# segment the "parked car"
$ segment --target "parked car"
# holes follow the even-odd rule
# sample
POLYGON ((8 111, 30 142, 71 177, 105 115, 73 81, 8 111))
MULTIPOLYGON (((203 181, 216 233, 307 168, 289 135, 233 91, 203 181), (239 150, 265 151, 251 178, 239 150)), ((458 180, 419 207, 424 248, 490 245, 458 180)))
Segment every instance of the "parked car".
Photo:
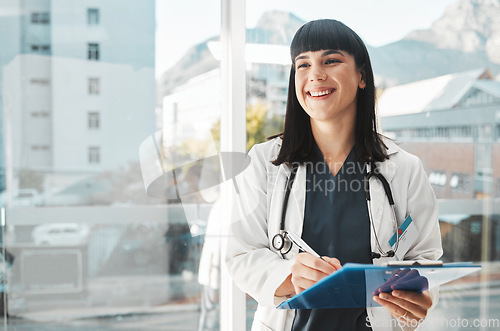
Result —
POLYGON ((43 205, 43 200, 42 195, 40 195, 36 189, 20 189, 14 196, 12 200, 12 205, 15 206, 39 206, 43 205))
POLYGON ((50 223, 36 226, 32 231, 32 238, 36 245, 42 245, 67 246, 80 245, 86 243, 89 232, 88 226, 84 224, 74 223, 50 223))

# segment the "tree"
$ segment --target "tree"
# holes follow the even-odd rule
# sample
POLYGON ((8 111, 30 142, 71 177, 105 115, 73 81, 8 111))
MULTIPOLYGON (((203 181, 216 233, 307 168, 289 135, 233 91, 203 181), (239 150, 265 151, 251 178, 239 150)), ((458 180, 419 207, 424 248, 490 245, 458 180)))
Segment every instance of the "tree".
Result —
MULTIPOLYGON (((247 140, 246 147, 247 151, 254 145, 266 141, 267 137, 277 134, 283 131, 284 117, 275 114, 270 117, 268 115, 269 109, 269 105, 261 101, 254 104, 246 104, 246 132, 247 140)), ((217 121, 212 128, 213 136, 216 141, 220 141, 220 121, 217 121)))

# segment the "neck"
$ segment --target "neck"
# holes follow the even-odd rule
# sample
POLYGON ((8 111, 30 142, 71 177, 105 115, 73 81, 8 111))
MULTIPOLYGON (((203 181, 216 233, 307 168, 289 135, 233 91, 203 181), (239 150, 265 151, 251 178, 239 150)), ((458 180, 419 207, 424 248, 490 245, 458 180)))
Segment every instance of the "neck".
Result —
POLYGON ((314 138, 324 157, 335 160, 340 159, 344 160, 354 146, 355 140, 354 119, 345 121, 332 121, 324 122, 311 119, 311 127, 314 138))

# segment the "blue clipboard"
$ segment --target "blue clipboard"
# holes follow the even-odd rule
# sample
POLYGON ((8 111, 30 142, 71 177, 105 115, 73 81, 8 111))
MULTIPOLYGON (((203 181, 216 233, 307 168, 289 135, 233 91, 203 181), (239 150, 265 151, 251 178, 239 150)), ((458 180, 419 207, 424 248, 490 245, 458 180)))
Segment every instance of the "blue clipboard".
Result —
POLYGON ((339 270, 321 280, 311 287, 280 304, 277 308, 284 309, 342 308, 367 307, 381 306, 372 299, 373 295, 382 292, 389 292, 395 289, 404 290, 423 291, 449 282, 480 270, 480 266, 467 262, 465 263, 451 263, 440 266, 380 266, 376 265, 347 263, 339 270))

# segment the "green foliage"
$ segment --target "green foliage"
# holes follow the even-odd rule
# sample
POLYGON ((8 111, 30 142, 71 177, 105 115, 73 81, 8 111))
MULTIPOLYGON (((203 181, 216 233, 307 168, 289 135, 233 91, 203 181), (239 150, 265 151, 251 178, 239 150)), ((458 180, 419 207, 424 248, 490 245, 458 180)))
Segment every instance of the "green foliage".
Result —
MULTIPOLYGON (((267 137, 280 133, 283 129, 284 117, 275 114, 268 118, 269 105, 262 102, 257 102, 256 104, 248 104, 246 107, 246 134, 247 140, 246 147, 247 151, 254 145, 258 143, 265 142, 267 137)), ((220 141, 220 121, 217 121, 212 128, 213 137, 217 142, 220 141)))

